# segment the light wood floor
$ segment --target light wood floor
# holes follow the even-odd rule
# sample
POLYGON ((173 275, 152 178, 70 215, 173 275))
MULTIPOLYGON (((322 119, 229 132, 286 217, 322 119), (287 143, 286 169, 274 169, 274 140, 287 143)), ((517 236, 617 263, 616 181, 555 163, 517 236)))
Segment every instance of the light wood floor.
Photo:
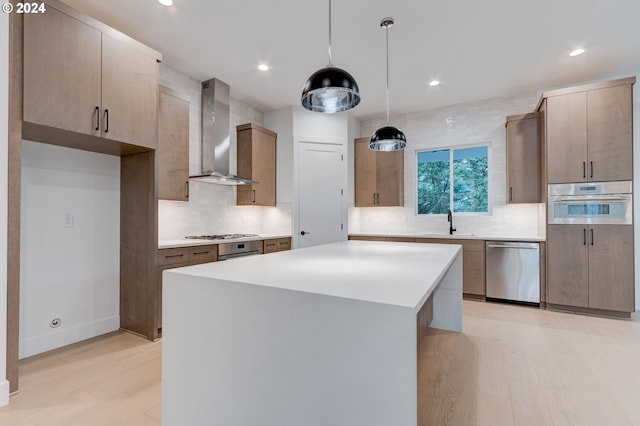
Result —
MULTIPOLYGON (((443 425, 465 426, 484 425, 550 425, 603 426, 640 425, 640 322, 637 317, 633 321, 617 320, 554 312, 525 307, 464 301, 464 330, 462 334, 431 330, 419 350, 421 366, 418 376, 420 426, 443 425)), ((161 373, 161 342, 153 343, 129 334, 118 332, 23 360, 20 365, 21 392, 12 397, 9 405, 0 409, 0 425, 160 425, 161 373)))

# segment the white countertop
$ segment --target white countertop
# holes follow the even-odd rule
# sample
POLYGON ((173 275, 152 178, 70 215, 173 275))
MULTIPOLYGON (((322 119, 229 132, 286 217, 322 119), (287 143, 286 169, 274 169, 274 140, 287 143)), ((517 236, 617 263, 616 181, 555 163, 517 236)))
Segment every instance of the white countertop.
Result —
POLYGON ((542 242, 546 240, 544 237, 536 236, 490 235, 484 234, 460 234, 455 232, 451 235, 447 233, 354 233, 350 232, 348 236, 375 237, 389 237, 412 238, 426 238, 449 239, 472 239, 492 241, 513 241, 536 242, 542 242))
POLYGON ((224 243, 237 242, 283 238, 289 238, 292 236, 290 235, 262 234, 262 235, 244 238, 224 239, 212 240, 190 239, 184 239, 160 240, 158 243, 158 249, 172 248, 219 244, 224 243))
POLYGON ((237 282, 352 299, 413 308, 419 308, 461 250, 461 245, 425 244, 386 242, 347 241, 302 249, 273 253, 261 256, 253 256, 168 270, 164 274, 183 274, 232 282, 237 282))

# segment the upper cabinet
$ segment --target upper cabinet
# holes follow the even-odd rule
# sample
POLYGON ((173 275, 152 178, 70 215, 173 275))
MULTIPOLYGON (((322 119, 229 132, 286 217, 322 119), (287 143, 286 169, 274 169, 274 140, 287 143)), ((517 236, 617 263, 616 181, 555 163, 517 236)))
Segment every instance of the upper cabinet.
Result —
POLYGON ((158 81, 158 62, 160 55, 151 49, 89 18, 85 22, 69 8, 58 2, 52 2, 59 10, 47 2, 47 13, 24 15, 24 89, 23 120, 27 125, 32 124, 98 137, 140 147, 155 148, 157 144, 158 81))
POLYGON ((632 86, 635 82, 635 77, 614 81, 551 91, 543 93, 546 122, 547 178, 548 183, 569 183, 574 182, 632 180, 632 86))
POLYGON ((241 185, 237 187, 237 205, 276 206, 276 144, 277 134, 258 125, 249 123, 237 127, 237 176, 244 179, 256 180, 259 184, 247 185, 241 185))
POLYGON ((507 163, 507 203, 542 203, 542 193, 541 162, 540 112, 506 117, 506 141, 507 163))
POLYGON ((188 201, 189 149, 189 98, 163 86, 160 86, 158 126, 158 198, 165 200, 188 201))
POLYGON ((355 207, 404 206, 404 151, 402 150, 388 152, 376 151, 369 149, 369 138, 360 138, 355 140, 354 156, 355 166, 355 207))

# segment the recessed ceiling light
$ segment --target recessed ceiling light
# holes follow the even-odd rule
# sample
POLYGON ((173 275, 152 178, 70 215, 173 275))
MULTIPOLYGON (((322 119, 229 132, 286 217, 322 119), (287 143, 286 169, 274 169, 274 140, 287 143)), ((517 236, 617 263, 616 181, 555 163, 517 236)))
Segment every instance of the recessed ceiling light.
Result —
POLYGON ((160 4, 168 7, 173 5, 173 0, 158 0, 158 1, 160 4))
POLYGON ((430 82, 429 85, 433 87, 434 86, 438 86, 440 83, 440 81, 436 80, 434 80, 430 82))
POLYGON ((265 64, 261 64, 257 66, 260 71, 265 71, 269 70, 269 66, 265 64))
POLYGON ((576 56, 583 54, 585 51, 584 49, 578 48, 580 49, 576 49, 570 52, 569 55, 573 57, 576 56))

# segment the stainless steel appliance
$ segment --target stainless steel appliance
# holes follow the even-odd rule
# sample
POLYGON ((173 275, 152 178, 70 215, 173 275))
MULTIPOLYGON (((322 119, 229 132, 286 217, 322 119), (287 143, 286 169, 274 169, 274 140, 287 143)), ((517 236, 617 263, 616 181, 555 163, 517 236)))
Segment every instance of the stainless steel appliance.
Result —
POLYGON ((632 181, 617 181, 615 182, 597 182, 566 184, 554 184, 548 186, 548 224, 632 224, 632 181))
POLYGON ((226 260, 234 258, 248 256, 252 255, 256 255, 260 253, 260 241, 254 241, 237 242, 233 242, 225 243, 218 244, 218 261, 226 260))
POLYGON ((486 300, 494 299, 521 302, 529 304, 540 304, 540 251, 539 243, 525 242, 486 241, 486 300))

